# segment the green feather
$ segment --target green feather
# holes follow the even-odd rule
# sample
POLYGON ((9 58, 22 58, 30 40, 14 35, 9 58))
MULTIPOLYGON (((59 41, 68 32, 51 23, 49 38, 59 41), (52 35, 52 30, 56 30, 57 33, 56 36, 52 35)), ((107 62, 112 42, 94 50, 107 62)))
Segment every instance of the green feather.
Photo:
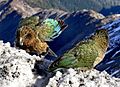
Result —
POLYGON ((51 28, 47 26, 43 25, 44 26, 38 26, 36 29, 37 34, 39 39, 41 39, 45 41, 50 41, 50 37, 52 36, 54 30, 51 28))
POLYGON ((63 28, 64 30, 65 26, 66 25, 63 26, 64 23, 60 25, 60 24, 57 20, 53 19, 48 19, 50 18, 46 19, 42 22, 41 26, 38 26, 37 29, 39 39, 43 39, 45 41, 51 41, 60 35, 63 30, 60 29, 63 28))
POLYGON ((32 17, 27 17, 21 20, 19 26, 20 27, 24 26, 28 26, 32 28, 33 29, 35 29, 35 27, 39 22, 39 17, 37 16, 30 16, 32 17))
POLYGON ((108 45, 108 35, 106 30, 102 29, 103 30, 98 30, 94 33, 96 34, 92 36, 86 40, 79 42, 76 46, 69 50, 65 53, 64 53, 62 57, 59 58, 50 65, 49 70, 50 71, 52 71, 58 68, 78 68, 78 67, 82 69, 89 69, 95 66, 97 61, 97 65, 104 57, 104 55, 107 49, 108 45))

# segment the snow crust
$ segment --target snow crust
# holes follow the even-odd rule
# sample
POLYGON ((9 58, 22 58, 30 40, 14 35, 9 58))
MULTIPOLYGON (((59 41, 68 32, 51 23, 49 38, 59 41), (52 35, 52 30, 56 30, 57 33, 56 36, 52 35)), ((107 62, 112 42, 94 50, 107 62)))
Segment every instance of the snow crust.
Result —
POLYGON ((54 77, 50 78, 50 80, 47 86, 45 87, 120 87, 120 79, 115 78, 110 76, 111 75, 106 74, 108 73, 104 71, 105 72, 100 72, 94 69, 83 72, 83 71, 71 69, 68 69, 66 73, 63 74, 59 71, 57 71, 56 75, 54 77))
POLYGON ((32 56, 27 53, 23 50, 21 50, 14 48, 10 47, 10 43, 6 43, 4 44, 1 40, 0 42, 0 87, 29 87, 27 86, 31 87, 31 86, 35 81, 37 79, 34 79, 34 73, 33 75, 32 70, 34 67, 35 59, 38 58, 38 57, 34 55, 35 56, 32 56))

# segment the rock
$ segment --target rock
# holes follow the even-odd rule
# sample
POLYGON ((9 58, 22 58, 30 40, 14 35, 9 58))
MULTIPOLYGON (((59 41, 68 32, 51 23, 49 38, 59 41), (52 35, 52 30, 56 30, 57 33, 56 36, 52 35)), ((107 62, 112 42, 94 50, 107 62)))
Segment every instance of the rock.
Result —
POLYGON ((102 26, 103 25, 104 25, 114 21, 119 19, 120 18, 120 14, 114 14, 112 15, 106 16, 105 18, 101 19, 102 26))
POLYGON ((23 15, 23 18, 31 16, 34 14, 38 13, 38 11, 42 10, 39 8, 33 8, 29 6, 26 2, 23 1, 25 0, 13 0, 11 4, 10 4, 13 9, 17 11, 23 15))

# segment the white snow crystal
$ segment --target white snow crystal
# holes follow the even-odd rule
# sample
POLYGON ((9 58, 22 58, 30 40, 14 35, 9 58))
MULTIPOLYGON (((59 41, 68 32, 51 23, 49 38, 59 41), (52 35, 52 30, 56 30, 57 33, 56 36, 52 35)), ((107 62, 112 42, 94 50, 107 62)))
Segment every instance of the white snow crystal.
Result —
POLYGON ((56 74, 56 77, 60 78, 62 75, 62 74, 59 70, 56 74))

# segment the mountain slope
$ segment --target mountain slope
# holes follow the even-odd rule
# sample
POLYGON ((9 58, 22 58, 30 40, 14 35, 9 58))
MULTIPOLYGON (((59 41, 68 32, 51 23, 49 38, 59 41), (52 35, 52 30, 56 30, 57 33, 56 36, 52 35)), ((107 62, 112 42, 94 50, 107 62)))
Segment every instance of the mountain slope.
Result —
POLYGON ((112 6, 116 6, 120 5, 120 1, 118 0, 25 0, 25 2, 27 2, 30 6, 34 7, 47 8, 56 8, 61 9, 67 11, 75 11, 85 9, 92 9, 98 11, 102 10, 104 8, 108 8, 112 6))
MULTIPOLYGON (((120 29, 120 21, 115 21, 115 20, 120 18, 120 15, 115 15, 109 16, 105 18, 103 15, 91 10, 86 10, 78 11, 71 13, 72 12, 67 12, 51 9, 53 10, 42 10, 35 14, 31 12, 31 14, 38 15, 39 17, 48 18, 56 18, 56 17, 61 19, 64 20, 65 24, 69 25, 68 26, 66 30, 57 38, 52 42, 49 43, 49 45, 58 55, 58 56, 62 55, 65 50, 70 48, 79 41, 83 40, 83 39, 88 37, 97 29, 104 25, 106 25, 105 28, 108 29, 110 38, 110 43, 109 48, 106 54, 105 58, 101 64, 96 68, 101 71, 104 70, 108 71, 109 73, 114 75, 115 76, 120 77, 119 73, 120 71, 120 60, 119 58, 115 59, 116 58, 112 59, 112 57, 120 56, 119 54, 120 46, 119 48, 120 42, 119 44, 120 39, 119 35, 120 29), (106 28, 106 26, 109 26, 109 28, 106 28), (117 74, 116 72, 117 70, 117 74)), ((15 38, 15 33, 17 29, 19 22, 20 21, 23 14, 20 14, 20 12, 22 12, 24 13, 25 11, 19 10, 19 7, 17 10, 13 8, 15 7, 13 6, 20 7, 17 5, 11 5, 11 4, 12 0, 11 1, 11 2, 5 4, 1 6, 0 7, 0 39, 1 39, 5 42, 9 42, 12 44, 14 44, 15 38), (18 10, 20 11, 19 13, 18 10)), ((52 59, 51 57, 47 56, 47 58, 52 59)), ((26 5, 24 6, 25 8, 26 6, 26 5)), ((17 0, 13 0, 15 1, 17 0)), ((45 0, 47 1, 49 0, 45 0)), ((20 5, 22 6, 24 5, 20 5)), ((27 11, 29 10, 25 10, 27 11)))

